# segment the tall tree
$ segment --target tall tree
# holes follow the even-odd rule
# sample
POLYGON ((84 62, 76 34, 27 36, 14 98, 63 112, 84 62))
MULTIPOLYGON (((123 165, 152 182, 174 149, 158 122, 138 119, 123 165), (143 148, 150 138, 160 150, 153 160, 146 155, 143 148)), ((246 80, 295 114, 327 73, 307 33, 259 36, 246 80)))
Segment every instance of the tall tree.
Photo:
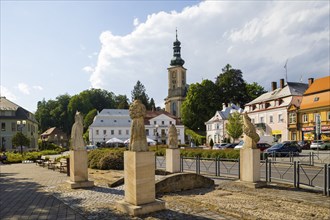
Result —
POLYGON ((233 113, 229 115, 228 123, 226 125, 226 131, 229 136, 233 138, 233 139, 235 143, 235 140, 239 138, 243 133, 243 124, 242 119, 240 113, 236 112, 233 113))
POLYGON ((132 89, 131 94, 132 102, 137 99, 139 99, 145 106, 149 111, 150 109, 149 102, 149 98, 147 94, 146 95, 146 90, 143 84, 139 81, 137 81, 136 86, 135 84, 133 91, 132 89))
POLYGON ((242 107, 246 103, 247 97, 246 83, 243 79, 241 70, 237 69, 233 69, 231 65, 227 64, 222 70, 222 72, 216 79, 216 84, 219 88, 223 97, 224 104, 225 103, 230 103, 240 104, 242 107))
POLYGON ((189 128, 195 131, 205 131, 205 122, 209 120, 214 114, 216 110, 219 110, 221 101, 221 96, 218 92, 217 86, 213 82, 209 80, 203 80, 201 84, 197 83, 190 85, 187 94, 187 96, 181 107, 181 114, 183 123, 189 128))

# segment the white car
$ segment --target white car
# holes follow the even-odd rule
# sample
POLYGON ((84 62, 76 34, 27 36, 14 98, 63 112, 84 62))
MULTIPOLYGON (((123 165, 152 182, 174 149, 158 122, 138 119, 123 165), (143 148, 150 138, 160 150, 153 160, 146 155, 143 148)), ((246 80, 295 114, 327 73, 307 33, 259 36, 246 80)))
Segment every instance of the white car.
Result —
POLYGON ((311 146, 310 144, 310 149, 321 149, 325 150, 326 149, 330 149, 330 141, 328 140, 329 141, 315 140, 317 141, 312 141, 311 146))
POLYGON ((244 141, 242 140, 238 143, 239 144, 235 146, 234 149, 237 149, 235 150, 242 148, 244 143, 244 141))

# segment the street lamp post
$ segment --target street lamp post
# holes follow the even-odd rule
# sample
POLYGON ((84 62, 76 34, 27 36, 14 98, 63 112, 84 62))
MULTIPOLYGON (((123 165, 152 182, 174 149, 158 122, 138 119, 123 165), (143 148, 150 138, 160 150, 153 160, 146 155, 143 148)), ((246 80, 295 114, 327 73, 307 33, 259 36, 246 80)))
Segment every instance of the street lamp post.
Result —
MULTIPOLYGON (((23 134, 23 132, 22 132, 25 125, 26 125, 26 121, 25 120, 19 121, 21 120, 17 121, 17 127, 19 132, 23 134)), ((20 147, 21 155, 23 152, 23 148, 22 143, 20 147)))

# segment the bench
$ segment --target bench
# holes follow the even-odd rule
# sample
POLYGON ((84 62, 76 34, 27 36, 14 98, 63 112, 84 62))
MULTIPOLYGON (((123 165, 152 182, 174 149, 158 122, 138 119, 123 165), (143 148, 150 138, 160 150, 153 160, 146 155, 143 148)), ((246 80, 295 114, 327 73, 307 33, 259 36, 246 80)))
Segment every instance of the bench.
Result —
POLYGON ((67 171, 67 160, 66 158, 62 158, 57 164, 56 162, 55 169, 58 169, 60 173, 61 172, 66 173, 67 171))
POLYGON ((38 158, 36 161, 36 165, 43 166, 44 168, 44 164, 46 160, 46 156, 41 156, 39 160, 38 158))
POLYGON ((52 159, 51 159, 45 162, 45 164, 47 164, 48 169, 50 169, 55 170, 57 162, 56 163, 56 158, 52 159))

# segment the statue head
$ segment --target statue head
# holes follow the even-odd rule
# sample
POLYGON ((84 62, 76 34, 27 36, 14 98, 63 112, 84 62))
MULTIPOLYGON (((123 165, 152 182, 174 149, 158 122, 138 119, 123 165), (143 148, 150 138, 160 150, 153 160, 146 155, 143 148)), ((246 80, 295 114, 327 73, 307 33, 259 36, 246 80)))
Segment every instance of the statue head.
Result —
POLYGON ((139 117, 144 117, 146 114, 146 109, 145 107, 140 100, 135 100, 130 106, 129 110, 130 114, 130 116, 132 119, 141 118, 139 117))

